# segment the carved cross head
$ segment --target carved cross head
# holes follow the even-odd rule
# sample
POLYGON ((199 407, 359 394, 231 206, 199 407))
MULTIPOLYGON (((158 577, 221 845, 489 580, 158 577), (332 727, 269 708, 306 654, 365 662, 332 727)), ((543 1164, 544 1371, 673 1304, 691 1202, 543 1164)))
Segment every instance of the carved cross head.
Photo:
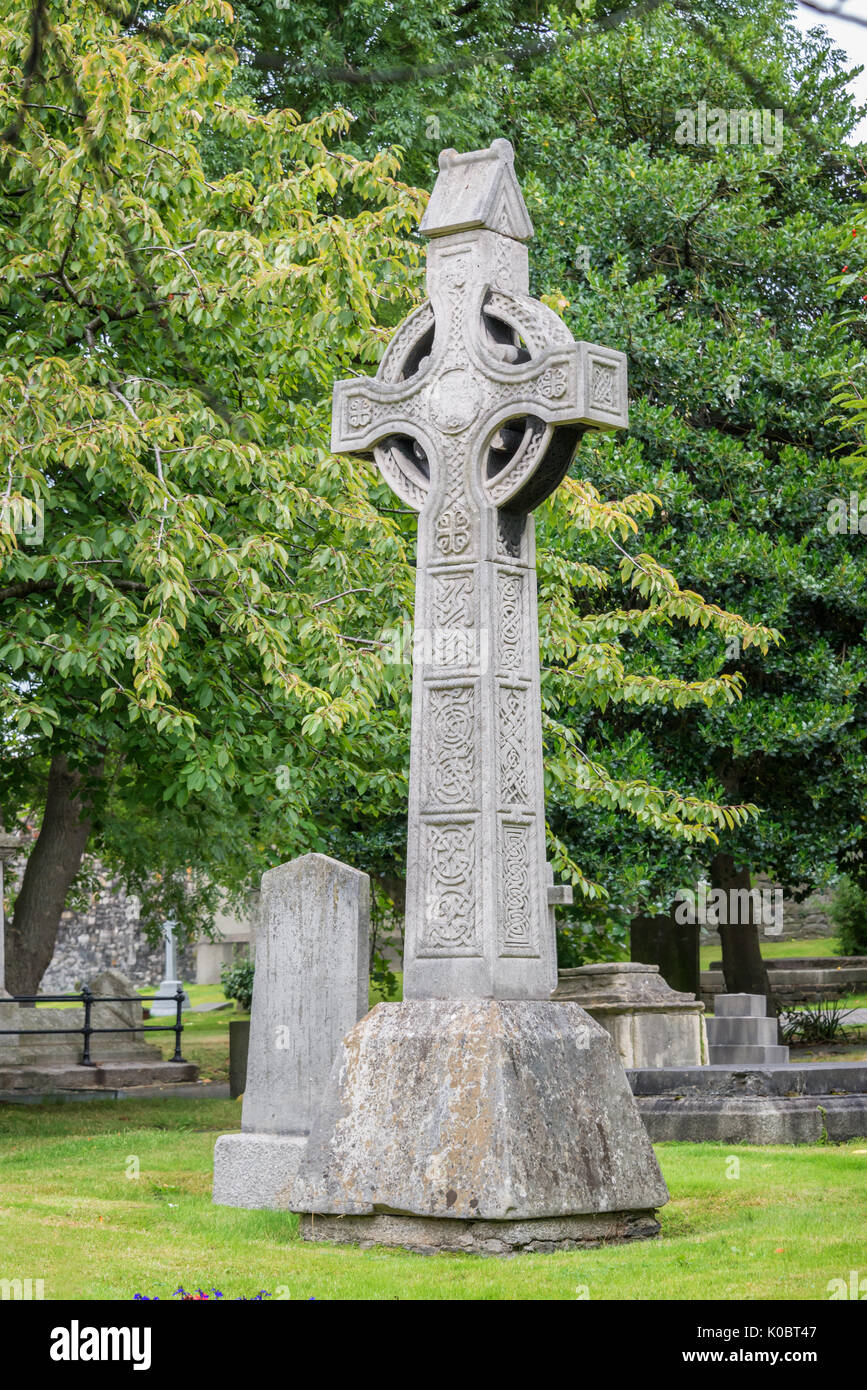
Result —
POLYGON ((429 561, 463 556, 480 543, 483 555, 493 542, 497 526, 484 522, 499 510, 516 519, 535 508, 562 480, 584 428, 613 429, 627 425, 626 356, 614 350, 576 341, 558 315, 529 295, 526 242, 534 233, 514 172, 513 152, 508 140, 495 140, 489 149, 460 154, 446 149, 439 157, 440 172, 419 231, 430 239, 427 262, 428 299, 396 330, 375 378, 338 382, 334 394, 332 449, 336 452, 372 453, 383 476, 402 501, 431 519, 429 528, 420 528, 429 561))

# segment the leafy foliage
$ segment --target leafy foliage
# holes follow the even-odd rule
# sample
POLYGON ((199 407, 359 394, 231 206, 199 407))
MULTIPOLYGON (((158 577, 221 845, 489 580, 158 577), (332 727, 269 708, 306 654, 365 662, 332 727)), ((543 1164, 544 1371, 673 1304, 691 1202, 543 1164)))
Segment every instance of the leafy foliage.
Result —
POLYGON ((854 158, 841 141, 853 118, 838 60, 785 27, 785 4, 719 6, 714 30, 734 60, 725 66, 669 6, 606 32, 590 27, 584 6, 548 10, 500 1, 429 0, 403 11, 302 1, 290 9, 194 1, 125 21, 105 5, 72 0, 43 35, 43 63, 28 79, 29 10, 14 4, 1 27, 8 64, 0 120, 16 133, 4 156, 0 320, 7 360, 0 406, 5 495, 42 498, 46 541, 34 551, 3 536, 0 667, 3 705, 0 805, 19 822, 39 808, 49 759, 58 748, 89 774, 96 815, 92 847, 144 897, 148 921, 168 912, 192 929, 208 920, 222 891, 239 897, 257 870, 306 849, 355 850, 354 862, 384 873, 400 868, 406 784, 409 666, 387 661, 383 635, 411 614, 414 526, 367 464, 328 455, 329 391, 335 377, 373 370, 394 324, 420 298, 419 245, 411 238, 423 197, 399 179, 393 143, 404 144, 404 176, 430 187, 437 149, 511 136, 538 233, 531 252, 535 291, 566 316, 575 333, 629 353, 633 427, 625 441, 585 437, 568 480, 537 517, 551 862, 580 892, 571 919, 621 935, 634 906, 662 907, 720 843, 790 882, 809 881, 818 863, 856 852, 864 837, 864 575, 860 554, 824 527, 824 503, 842 484, 824 393, 851 355, 832 327, 834 248, 853 201, 854 158), (783 160, 771 148, 674 146, 674 108, 701 98, 724 107, 754 105, 742 67, 755 70, 796 120, 783 160), (575 239, 587 244, 589 269, 576 265, 575 239))
POLYGON ((847 875, 843 875, 836 885, 828 911, 837 930, 836 953, 842 955, 867 955, 867 891, 847 875))
POLYGON ((863 270, 862 238, 851 236, 862 169, 845 139, 856 118, 840 53, 820 34, 805 38, 790 25, 787 0, 756 6, 733 0, 703 6, 701 17, 663 3, 607 25, 608 4, 538 8, 497 0, 468 8, 456 0, 420 0, 409 14, 302 0, 288 13, 239 3, 235 14, 250 36, 245 85, 263 105, 276 95, 306 111, 340 100, 357 116, 345 139, 354 152, 396 141, 414 180, 429 186, 440 145, 471 148, 508 135, 537 232, 529 250, 534 291, 565 316, 576 335, 622 348, 629 356, 631 427, 626 439, 584 438, 568 482, 537 515, 551 858, 582 892, 565 916, 577 931, 622 928, 637 906, 665 911, 676 888, 705 872, 717 843, 801 893, 829 866, 839 867, 863 845, 865 785, 864 549, 826 526, 830 499, 848 495, 850 471, 838 452, 847 432, 829 417, 829 385, 857 368, 863 311, 855 279, 832 287, 845 237, 847 273, 863 270), (702 101, 727 110, 766 106, 786 113, 783 151, 755 144, 677 145, 677 110, 702 101), (749 619, 726 622, 698 593, 749 619))
POLYGON ((243 957, 230 965, 224 963, 221 969, 221 985, 226 999, 235 999, 240 1010, 244 1012, 250 1011, 252 1001, 255 966, 253 960, 248 957, 243 957))
POLYGON ((844 1038, 845 1021, 853 1010, 845 1008, 840 1001, 823 1000, 814 1005, 804 1005, 800 1008, 787 1010, 780 1016, 780 1032, 784 1044, 796 1043, 815 1044, 839 1041, 844 1038))
POLYGON ((24 546, 8 529, 0 537, 0 693, 2 700, 0 799, 8 819, 39 815, 49 757, 64 750, 73 767, 90 771, 95 820, 92 847, 143 896, 148 923, 173 910, 191 930, 209 920, 220 890, 242 892, 255 868, 328 841, 321 809, 343 784, 391 795, 404 781, 396 724, 375 716, 380 703, 399 705, 405 683, 372 655, 384 614, 402 615, 411 604, 411 554, 399 519, 378 510, 372 471, 328 454, 328 397, 334 377, 375 362, 393 325, 416 299, 416 252, 406 235, 421 213, 420 197, 396 178, 397 161, 387 149, 362 162, 327 147, 350 121, 345 111, 302 122, 294 111, 260 112, 227 94, 238 57, 195 27, 221 18, 228 6, 187 3, 165 11, 172 38, 159 43, 124 27, 99 6, 73 2, 43 36, 39 78, 23 89, 30 36, 26 6, 14 6, 0 27, 7 68, 0 123, 21 126, 3 152, 0 318, 5 364, 0 406, 1 491, 40 499, 46 520, 43 544, 24 546))

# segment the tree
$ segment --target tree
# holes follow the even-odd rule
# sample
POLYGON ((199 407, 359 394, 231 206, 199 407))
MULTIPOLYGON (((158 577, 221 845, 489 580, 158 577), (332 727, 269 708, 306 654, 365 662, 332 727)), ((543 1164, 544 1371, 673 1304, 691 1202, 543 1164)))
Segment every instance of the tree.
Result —
MULTIPOLYGON (((636 602, 621 582, 636 574, 599 528, 565 528, 557 499, 539 521, 540 576, 547 663, 549 804, 552 832, 600 891, 576 907, 580 950, 609 949, 637 908, 668 911, 675 889, 707 871, 715 886, 737 890, 757 868, 805 890, 864 845, 864 556, 848 535, 828 531, 829 504, 849 494, 849 474, 836 453, 844 432, 828 422, 828 382, 853 378, 859 354, 834 327, 839 314, 828 278, 839 269, 838 240, 845 231, 849 279, 838 282, 849 332, 864 322, 854 277, 863 265, 854 212, 860 174, 856 152, 844 143, 856 120, 842 57, 820 33, 805 39, 787 21, 792 5, 780 0, 759 7, 730 0, 694 12, 663 4, 605 30, 607 5, 539 9, 514 3, 420 3, 408 13, 302 0, 289 15, 257 8, 245 82, 309 111, 324 100, 344 100, 358 118, 346 137, 356 151, 393 139, 406 146, 405 167, 424 181, 441 143, 471 148, 504 133, 512 140, 537 229, 531 252, 535 293, 548 292, 577 335, 612 343, 629 353, 632 424, 628 443, 585 440, 572 472, 606 496, 657 495, 662 503, 647 520, 647 549, 683 582, 784 636, 768 653, 699 624, 674 634, 664 621, 642 619, 640 632, 597 611, 603 585, 617 610, 636 602), (765 814, 724 830, 720 843, 671 837, 662 823, 623 833, 624 806, 644 783, 737 804, 756 802, 765 814), (679 113, 700 103, 726 111, 784 110, 783 142, 678 144, 679 113), (670 714, 650 697, 651 682, 742 675, 749 696, 710 711, 698 700, 670 714), (595 683, 590 668, 607 660, 611 681, 595 683), (625 700, 627 670, 640 681, 625 700)), ((767 989, 757 932, 739 928, 724 931, 723 952, 728 989, 767 989)))
MULTIPOLYGON (((722 603, 781 633, 784 641, 762 653, 696 630, 675 639, 649 626, 633 661, 661 675, 741 673, 746 683, 744 700, 709 711, 689 708, 678 720, 638 719, 630 707, 580 718, 581 740, 617 760, 639 758, 654 781, 668 773, 763 811, 727 834, 713 854, 699 857, 715 888, 748 888, 750 868, 766 870, 787 886, 808 888, 863 846, 867 661, 864 552, 828 527, 830 502, 848 492, 839 428, 828 422, 827 389, 853 358, 853 343, 834 330, 838 312, 830 286, 841 229, 848 229, 860 176, 856 152, 843 142, 856 120, 842 64, 825 37, 802 38, 786 21, 788 4, 719 6, 709 41, 666 9, 603 39, 571 42, 521 85, 523 161, 549 174, 534 211, 540 230, 539 280, 570 298, 566 316, 577 335, 621 342, 629 353, 634 396, 629 448, 586 455, 585 468, 595 486, 608 490, 652 489, 663 501, 649 525, 653 555, 691 587, 712 589, 722 603), (678 110, 700 101, 729 113, 761 105, 785 110, 785 144, 677 144, 678 110), (575 264, 575 240, 585 244, 587 271, 575 264)), ((756 929, 729 925, 721 932, 727 989, 768 992, 756 929)), ((665 911, 678 884, 665 853, 663 882, 648 874, 645 901, 665 911)), ((611 823, 596 844, 599 855, 623 854, 611 823)), ((567 807, 565 839, 581 832, 567 807)), ((586 558, 606 562, 593 538, 586 558)))
MULTIPOLYGON (((362 844, 387 877, 398 814, 405 802, 409 664, 390 660, 384 629, 401 627, 411 608, 413 519, 394 513, 388 491, 368 466, 330 458, 326 448, 331 381, 376 362, 393 324, 419 296, 417 244, 406 237, 419 216, 421 196, 396 179, 396 160, 386 148, 367 161, 330 147, 349 127, 345 111, 300 118, 291 110, 257 110, 222 39, 229 7, 203 0, 132 18, 72 0, 61 25, 38 3, 15 11, 2 34, 13 66, 6 85, 3 220, 9 230, 0 279, 0 311, 8 366, 0 407, 7 508, 36 497, 46 516, 44 544, 31 549, 6 532, 0 598, 3 762, 0 795, 7 819, 42 818, 11 923, 10 987, 31 992, 50 958, 60 909, 86 845, 142 894, 149 924, 170 913, 189 931, 202 927, 221 891, 240 893, 259 869, 304 849, 362 844)), ((685 590, 649 556, 621 552, 656 503, 644 490, 607 501, 580 473, 547 512, 552 541, 543 566, 545 649, 556 664, 548 680, 550 775, 561 804, 629 814, 651 831, 696 845, 749 818, 752 808, 639 777, 613 775, 582 750, 563 709, 629 704, 683 710, 737 701, 738 673, 664 677, 630 669, 630 648, 646 629, 678 622, 765 647, 774 636, 685 590), (600 568, 574 554, 593 531, 621 547, 619 581, 639 602, 598 615, 589 600, 610 582, 600 568)), ((556 832, 551 857, 592 902, 603 894, 556 832)))
POLYGON ((153 33, 128 33, 109 11, 73 0, 62 22, 44 6, 14 8, 4 22, 2 253, 0 315, 5 364, 0 403, 3 515, 32 503, 44 512, 44 540, 30 547, 5 526, 0 583, 1 804, 8 823, 42 818, 9 928, 8 984, 32 993, 51 958, 60 912, 87 845, 143 894, 147 922, 171 914, 191 931, 209 919, 220 891, 240 891, 273 856, 275 828, 267 809, 279 800, 279 855, 306 849, 318 834, 318 805, 339 774, 388 789, 402 782, 393 726, 369 718, 394 674, 366 654, 384 613, 407 604, 412 574, 399 521, 373 507, 369 473, 347 470, 327 453, 327 397, 333 377, 376 358, 391 324, 414 302, 414 256, 406 234, 420 216, 419 196, 396 178, 397 160, 386 150, 363 162, 327 147, 349 121, 341 111, 302 123, 291 110, 264 115, 227 95, 237 55, 208 36, 229 8, 215 3, 176 5, 153 33), (341 736, 360 722, 367 727, 363 744, 341 736))

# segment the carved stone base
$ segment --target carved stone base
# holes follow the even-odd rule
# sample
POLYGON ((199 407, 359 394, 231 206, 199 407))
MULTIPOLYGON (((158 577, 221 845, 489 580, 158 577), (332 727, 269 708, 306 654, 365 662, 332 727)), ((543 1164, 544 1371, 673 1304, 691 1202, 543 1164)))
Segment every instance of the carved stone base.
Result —
POLYGON ((420 1254, 456 1252, 501 1256, 523 1253, 549 1253, 654 1238, 659 1234, 660 1224, 646 1212, 617 1212, 519 1221, 470 1221, 383 1214, 368 1216, 301 1216, 300 1234, 303 1240, 358 1244, 364 1249, 374 1245, 395 1246, 420 1254))
POLYGON ((655 1233, 654 1210, 668 1201, 668 1193, 611 1037, 576 1004, 533 1001, 465 1000, 409 1000, 399 1004, 380 1004, 348 1033, 337 1056, 293 1189, 292 1210, 331 1216, 445 1218, 449 1226, 496 1223, 502 1240, 506 1224, 598 1215, 622 1222, 641 1212, 651 1221, 644 1234, 655 1233))

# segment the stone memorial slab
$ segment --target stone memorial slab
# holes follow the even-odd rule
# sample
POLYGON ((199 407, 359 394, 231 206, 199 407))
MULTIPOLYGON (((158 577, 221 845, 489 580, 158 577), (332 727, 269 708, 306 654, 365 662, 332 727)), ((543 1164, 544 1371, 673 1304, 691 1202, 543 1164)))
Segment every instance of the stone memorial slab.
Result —
POLYGON ((577 1002, 610 1034, 624 1068, 690 1067, 706 1064, 709 1058, 704 1019, 704 1006, 693 995, 671 989, 660 973, 659 966, 620 962, 595 964, 561 971, 554 998, 577 1002))
POLYGON ((215 1149, 213 1201, 219 1204, 258 1208, 289 1208, 288 1191, 342 1039, 368 1009, 369 883, 367 875, 322 854, 309 854, 264 873, 262 880, 246 1080, 240 1134, 220 1136, 215 1149))
POLYGON ((357 1239, 365 1228, 385 1242, 429 1248, 443 1218, 459 1248, 532 1247, 532 1221, 546 1221, 545 1247, 580 1241, 584 1217, 609 1223, 612 1240, 657 1230, 653 1212, 668 1196, 613 1045, 582 1009, 550 1001, 558 979, 552 905, 566 896, 550 883, 546 854, 533 510, 559 485, 587 428, 610 430, 627 424, 626 359, 621 352, 576 340, 556 314, 529 295, 526 240, 533 234, 507 141, 497 139, 489 149, 460 154, 446 149, 421 231, 427 238, 427 301, 396 330, 374 378, 339 382, 334 391, 332 447, 336 453, 370 453, 397 496, 418 513, 403 1005, 380 1004, 348 1035, 334 1065, 294 1190, 294 1209, 317 1216, 301 1225, 309 1239, 327 1215, 332 1239, 357 1239), (549 1220, 565 1218, 556 1237, 549 1220))

